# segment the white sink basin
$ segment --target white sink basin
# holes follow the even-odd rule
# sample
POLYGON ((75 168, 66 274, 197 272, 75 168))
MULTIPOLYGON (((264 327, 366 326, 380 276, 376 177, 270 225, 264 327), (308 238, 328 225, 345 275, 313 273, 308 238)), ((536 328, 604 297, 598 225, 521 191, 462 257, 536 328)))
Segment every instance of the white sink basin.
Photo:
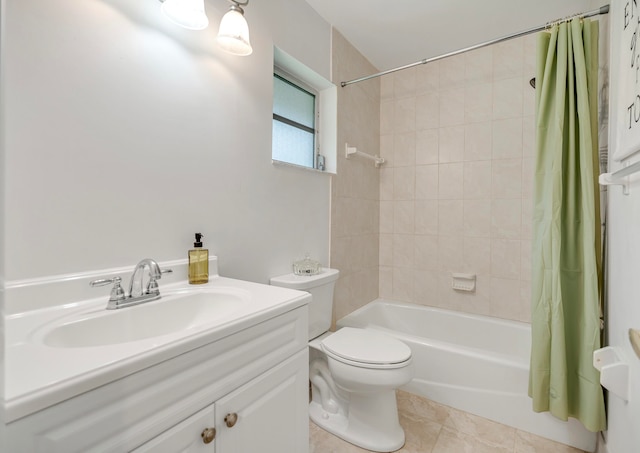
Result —
POLYGON ((213 323, 219 323, 245 308, 250 299, 248 292, 235 288, 217 287, 204 289, 186 290, 162 296, 159 300, 116 310, 101 310, 69 318, 64 318, 51 326, 43 333, 41 340, 46 346, 64 348, 98 347, 138 341, 180 332, 185 333, 191 330, 199 330, 213 323))

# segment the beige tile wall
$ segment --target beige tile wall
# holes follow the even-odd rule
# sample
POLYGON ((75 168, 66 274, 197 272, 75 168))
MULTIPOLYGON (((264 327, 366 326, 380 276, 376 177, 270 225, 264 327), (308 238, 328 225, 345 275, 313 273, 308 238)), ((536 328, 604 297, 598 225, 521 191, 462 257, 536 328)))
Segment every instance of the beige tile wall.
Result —
POLYGON ((535 75, 535 36, 528 36, 382 77, 380 87, 380 151, 388 163, 380 172, 379 293, 381 297, 529 322, 531 221, 535 91, 529 86, 529 79, 535 75), (477 290, 473 293, 460 293, 451 289, 451 272, 477 273, 477 290))
MULTIPOLYGON (((337 283, 334 299, 334 318, 338 319, 378 297, 379 196, 380 172, 371 161, 358 158, 346 159, 344 153, 345 142, 368 154, 380 154, 380 80, 376 79, 338 89, 338 152, 337 175, 332 178, 331 249, 331 266, 340 270, 340 277, 337 283)), ((340 82, 378 71, 338 32, 333 30, 332 75, 334 83, 339 86, 340 82)))

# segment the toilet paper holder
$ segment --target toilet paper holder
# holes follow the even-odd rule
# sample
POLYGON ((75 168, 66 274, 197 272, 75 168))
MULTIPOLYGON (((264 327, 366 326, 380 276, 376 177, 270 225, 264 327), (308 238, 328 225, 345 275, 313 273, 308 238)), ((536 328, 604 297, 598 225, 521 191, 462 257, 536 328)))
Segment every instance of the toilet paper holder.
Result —
POLYGON ((609 346, 593 351, 593 366, 600 371, 600 382, 603 387, 626 402, 628 401, 629 383, 629 373, 628 364, 622 361, 614 347, 609 346))

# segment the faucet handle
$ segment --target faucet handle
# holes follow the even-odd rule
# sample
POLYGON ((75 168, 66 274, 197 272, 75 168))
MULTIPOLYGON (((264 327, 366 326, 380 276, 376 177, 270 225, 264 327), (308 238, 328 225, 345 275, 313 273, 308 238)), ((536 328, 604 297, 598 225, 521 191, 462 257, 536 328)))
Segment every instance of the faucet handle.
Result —
POLYGON ((94 287, 97 286, 104 286, 110 284, 114 285, 111 291, 109 302, 117 302, 125 300, 125 294, 123 289, 120 285, 122 279, 118 276, 108 279, 100 279, 94 280, 90 282, 90 286, 94 287))
MULTIPOLYGON (((157 282, 157 278, 153 277, 151 274, 146 290, 146 294, 159 294, 159 286, 157 282)), ((170 273, 173 273, 173 270, 169 268, 165 269, 160 269, 161 274, 170 273)), ((158 277, 159 278, 161 278, 161 275, 158 277)))

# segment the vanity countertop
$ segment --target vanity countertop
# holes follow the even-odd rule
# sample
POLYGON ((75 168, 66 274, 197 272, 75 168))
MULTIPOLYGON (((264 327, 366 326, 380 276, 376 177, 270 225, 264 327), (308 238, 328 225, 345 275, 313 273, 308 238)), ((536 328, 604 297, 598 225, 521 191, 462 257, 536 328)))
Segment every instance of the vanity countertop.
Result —
MULTIPOLYGON (((141 309, 145 304, 134 307, 106 311, 106 299, 102 297, 59 306, 10 315, 5 318, 5 363, 6 369, 4 422, 8 423, 65 400, 207 344, 307 304, 311 297, 309 293, 222 277, 213 276, 207 284, 194 286, 182 281, 161 287, 163 298, 146 304, 168 303, 172 296, 190 291, 230 291, 242 293, 246 302, 238 308, 216 318, 215 322, 200 324, 178 331, 127 342, 81 347, 63 347, 47 345, 43 339, 52 326, 67 323, 88 316, 111 316, 116 311, 141 309)), ((144 323, 154 323, 154 319, 147 319, 144 323)))

